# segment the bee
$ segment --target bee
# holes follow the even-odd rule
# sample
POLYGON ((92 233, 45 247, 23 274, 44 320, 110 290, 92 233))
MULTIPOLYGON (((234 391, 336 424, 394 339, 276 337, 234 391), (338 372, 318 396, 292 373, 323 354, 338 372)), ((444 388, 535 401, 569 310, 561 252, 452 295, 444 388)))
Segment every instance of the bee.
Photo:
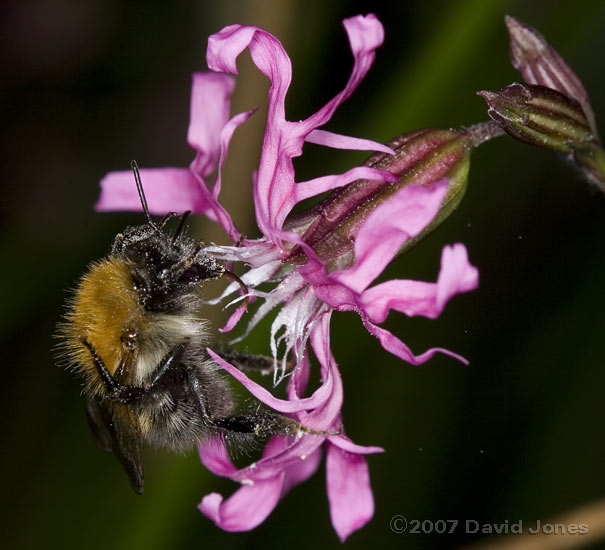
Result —
MULTIPOLYGON (((108 255, 90 265, 69 300, 64 321, 59 326, 63 359, 84 381, 84 405, 89 424, 97 442, 104 451, 113 452, 125 470, 135 492, 141 494, 144 488, 142 444, 178 451, 186 450, 209 437, 223 437, 231 443, 276 434, 295 434, 306 430, 294 419, 258 408, 254 411, 238 411, 227 382, 220 373, 220 367, 208 356, 209 328, 203 314, 202 287, 206 281, 226 276, 235 281, 246 291, 244 283, 204 251, 204 247, 187 234, 184 225, 190 212, 183 213, 173 232, 167 230, 167 222, 177 214, 169 213, 157 224, 150 215, 136 162, 131 161, 134 177, 146 222, 141 225, 129 227, 115 237, 108 255)), ((270 359, 234 353, 230 358, 241 368, 266 370, 270 359)))

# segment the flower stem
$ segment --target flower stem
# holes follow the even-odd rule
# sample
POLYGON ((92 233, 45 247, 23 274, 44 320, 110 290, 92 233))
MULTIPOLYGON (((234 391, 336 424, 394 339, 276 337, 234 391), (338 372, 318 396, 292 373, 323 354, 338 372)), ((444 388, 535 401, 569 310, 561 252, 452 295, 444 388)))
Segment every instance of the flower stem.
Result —
POLYGON ((472 147, 475 148, 485 142, 497 137, 504 135, 506 133, 501 126, 494 121, 488 121, 476 124, 466 129, 465 132, 469 138, 472 147))

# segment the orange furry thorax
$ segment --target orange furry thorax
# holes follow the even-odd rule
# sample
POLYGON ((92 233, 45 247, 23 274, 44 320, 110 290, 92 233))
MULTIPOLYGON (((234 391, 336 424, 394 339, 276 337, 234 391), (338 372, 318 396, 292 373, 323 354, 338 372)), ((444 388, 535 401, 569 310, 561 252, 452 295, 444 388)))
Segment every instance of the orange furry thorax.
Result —
POLYGON ((73 334, 70 340, 72 347, 71 351, 79 366, 85 369, 96 370, 89 350, 80 343, 80 338, 84 338, 92 344, 104 361, 108 371, 113 375, 126 355, 126 341, 129 334, 138 334, 147 322, 146 313, 140 303, 128 267, 123 260, 113 257, 109 257, 92 264, 90 270, 85 274, 76 290, 71 309, 67 317, 73 334))

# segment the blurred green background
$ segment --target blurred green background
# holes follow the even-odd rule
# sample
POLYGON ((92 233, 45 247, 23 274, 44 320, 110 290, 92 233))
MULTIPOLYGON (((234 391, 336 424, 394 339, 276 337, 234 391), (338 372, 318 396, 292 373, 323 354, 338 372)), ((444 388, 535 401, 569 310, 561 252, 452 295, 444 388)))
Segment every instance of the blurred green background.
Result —
MULTIPOLYGON (((214 490, 228 496, 237 486, 207 473, 193 452, 186 456, 147 451, 145 496, 135 496, 117 462, 97 449, 83 417, 78 380, 53 364, 53 335, 67 292, 90 261, 105 254, 115 233, 141 217, 125 213, 93 213, 100 178, 109 170, 126 168, 133 157, 143 166, 186 166, 193 155, 186 145, 191 71, 203 70, 207 35, 235 22, 260 25, 280 37, 293 61, 294 77, 288 98, 288 116, 292 121, 308 116, 341 89, 349 75, 351 59, 341 19, 359 13, 375 12, 385 25, 386 39, 368 76, 326 129, 383 141, 418 127, 458 127, 486 120, 486 108, 476 90, 498 89, 520 78, 510 65, 503 15, 513 14, 542 31, 584 80, 603 132, 605 116, 605 4, 601 1, 458 0, 417 2, 221 1, 22 0, 5 3, 1 15, 1 123, 3 191, 1 200, 2 300, 1 467, 3 487, 0 540, 5 548, 244 548, 302 548, 339 545, 330 523, 323 465, 311 480, 291 491, 264 524, 251 533, 223 533, 195 509, 202 496, 214 490)), ((394 534, 388 524, 395 514, 411 519, 472 519, 485 523, 544 520, 603 497, 605 490, 603 425, 605 273, 605 199, 551 154, 502 137, 481 147, 473 156, 468 194, 457 212, 432 237, 392 264, 384 276, 435 280, 442 246, 463 241, 480 273, 480 289, 453 299, 438 321, 392 315, 385 324, 417 352, 443 345, 469 358, 468 368, 439 355, 422 367, 412 367, 387 354, 363 328, 355 313, 333 316, 334 351, 344 377, 346 430, 355 442, 385 447, 387 453, 368 457, 377 509, 373 521, 346 541, 349 548, 455 548, 478 539, 478 534, 394 534)), ((260 111, 235 136, 223 181, 228 191, 225 200, 241 227, 254 234, 249 183, 260 150, 267 84, 244 55, 232 113, 260 105, 260 111)), ((309 146, 296 165, 299 180, 346 169, 363 161, 364 155, 309 146)), ((268 323, 253 332, 249 347, 268 352, 268 323)), ((197 219, 194 231, 208 241, 222 238, 209 222, 197 219)))

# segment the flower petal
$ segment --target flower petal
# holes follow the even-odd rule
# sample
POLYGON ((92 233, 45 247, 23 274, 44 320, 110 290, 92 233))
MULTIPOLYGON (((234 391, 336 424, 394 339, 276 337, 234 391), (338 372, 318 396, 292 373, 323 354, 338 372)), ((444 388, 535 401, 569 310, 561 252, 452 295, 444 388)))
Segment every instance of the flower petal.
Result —
POLYGON ((305 481, 313 475, 318 470, 322 455, 321 448, 319 447, 303 460, 302 460, 291 466, 286 470, 282 488, 282 497, 295 486, 305 481))
POLYGON ((370 140, 352 137, 334 133, 323 130, 315 129, 308 134, 305 139, 306 142, 325 146, 333 148, 351 150, 378 151, 393 155, 395 151, 386 145, 370 140))
POLYGON ((219 136, 229 117, 230 97, 233 91, 235 83, 234 79, 228 75, 212 73, 193 73, 192 78, 192 85, 190 115, 190 122, 188 130, 187 141, 198 153, 195 163, 196 170, 202 177, 206 177, 214 170, 220 147, 219 136))
POLYGON ((226 333, 231 331, 237 324, 247 309, 247 304, 242 304, 231 314, 227 322, 224 327, 217 329, 222 333, 226 333))
MULTIPOLYGON (((215 217, 229 236, 236 242, 241 235, 235 226, 229 214, 219 202, 218 197, 221 190, 222 180, 222 171, 227 155, 229 145, 232 135, 237 127, 247 121, 249 117, 253 114, 253 111, 240 113, 225 123, 220 131, 219 148, 220 149, 217 177, 210 193, 204 181, 200 180, 200 187, 204 190, 206 199, 213 211, 215 217)), ((192 171, 197 173, 197 166, 201 155, 198 155, 191 166, 192 171)))
POLYGON ((449 299, 456 294, 469 291, 477 287, 478 283, 478 270, 468 262, 468 255, 463 244, 444 247, 442 253, 441 268, 437 283, 431 283, 408 280, 392 280, 378 285, 364 291, 359 298, 359 304, 371 321, 375 323, 382 323, 386 318, 391 308, 404 313, 409 316, 422 315, 433 319, 440 315, 449 299))
POLYGON ((234 532, 251 530, 263 522, 270 515, 281 497, 284 473, 269 479, 256 481, 249 484, 245 484, 226 500, 218 493, 212 493, 204 497, 199 506, 200 511, 214 522, 218 526, 224 530, 234 532))
MULTIPOLYGON (((231 26, 210 37, 207 52, 208 65, 211 69, 236 73, 236 58, 248 46, 253 61, 261 72, 271 80, 267 124, 258 174, 254 188, 255 211, 259 228, 266 237, 281 247, 279 233, 286 217, 296 202, 301 199, 296 190, 302 194, 305 187, 295 188, 294 171, 291 158, 301 155, 303 143, 309 133, 329 120, 335 110, 355 89, 368 71, 374 59, 373 51, 381 44, 384 36, 382 25, 374 16, 356 17, 344 21, 354 56, 354 65, 352 74, 344 90, 316 113, 304 121, 297 123, 287 122, 285 114, 285 97, 291 81, 292 70, 290 61, 280 42, 270 34, 256 27, 231 26)), ((315 182, 318 189, 322 184, 333 189, 335 181, 324 180, 315 182)), ((307 197, 318 193, 310 184, 303 193, 307 197)), ((336 141, 334 137, 329 138, 326 133, 318 138, 336 141)), ((361 144, 355 141, 355 149, 361 144)))
POLYGON ((291 467, 298 467, 300 462, 306 460, 324 443, 325 437, 319 435, 285 436, 278 435, 271 438, 266 445, 261 459, 245 467, 238 469, 234 466, 228 453, 224 440, 219 438, 204 442, 197 446, 202 463, 214 474, 245 484, 255 481, 271 479, 276 477, 291 467))
POLYGON ((409 238, 418 234, 435 216, 447 191, 447 180, 441 180, 428 187, 407 186, 397 192, 374 210, 361 227, 355 240, 355 264, 349 268, 332 274, 332 278, 360 294, 373 279, 377 277, 409 238))
POLYGON ((350 453, 359 454, 370 454, 381 453, 385 452, 383 448, 375 446, 364 446, 358 445, 352 442, 348 437, 341 435, 337 436, 330 436, 327 438, 330 443, 341 449, 350 453))
POLYGON ((308 398, 304 398, 294 401, 280 399, 276 398, 266 389, 250 379, 245 374, 235 367, 227 362, 209 348, 207 348, 209 355, 224 369, 237 380, 253 395, 262 402, 275 410, 285 413, 299 412, 308 409, 313 409, 321 406, 332 393, 333 380, 329 378, 316 390, 312 396, 308 398))
POLYGON ((272 323, 270 344, 273 356, 277 358, 281 342, 285 340, 285 349, 282 356, 281 366, 282 374, 285 370, 287 357, 292 352, 298 364, 304 354, 308 336, 318 311, 322 304, 316 298, 312 288, 306 287, 293 296, 280 311, 272 323))
MULTIPOLYGON (((199 183, 189 170, 173 168, 160 168, 158 169, 141 169, 140 174, 149 209, 152 214, 165 214, 171 210, 178 213, 188 211, 210 213, 210 203, 204 199, 199 183)), ((106 174, 100 183, 101 193, 95 208, 98 211, 109 211, 124 210, 141 211, 142 207, 132 171, 117 171, 106 174)))
POLYGON ((213 473, 222 477, 229 477, 237 471, 237 469, 230 458, 224 441, 219 438, 211 438, 199 443, 198 448, 200 458, 205 467, 213 473))
POLYGON ((363 456, 345 451, 333 445, 328 445, 326 463, 327 489, 332 523, 342 543, 352 533, 365 525, 372 517, 374 513, 374 501, 371 488, 367 463, 363 456))
POLYGON ((350 77, 344 89, 338 94, 321 109, 301 123, 305 135, 330 120, 337 107, 345 101, 353 92, 364 78, 373 63, 375 56, 374 52, 384 41, 384 30, 382 25, 375 15, 370 14, 366 16, 357 16, 343 20, 354 58, 354 66, 350 77))
POLYGON ((300 155, 302 148, 302 139, 295 140, 290 144, 290 133, 295 126, 285 120, 285 97, 290 84, 292 71, 290 60, 280 42, 273 36, 260 28, 232 25, 209 38, 207 54, 208 66, 213 70, 220 70, 237 74, 236 59, 243 50, 248 46, 253 61, 261 72, 271 80, 267 125, 261 157, 258 175, 254 189, 255 208, 258 225, 265 236, 272 237, 272 229, 281 227, 276 217, 283 202, 289 198, 294 184, 294 171, 290 158, 300 155))
POLYGON ((469 364, 467 360, 461 356, 443 348, 432 348, 417 356, 413 354, 409 348, 400 340, 387 330, 377 326, 372 323, 367 319, 362 316, 362 320, 366 329, 372 334, 378 338, 383 348, 398 357, 412 364, 417 365, 424 363, 431 358, 436 353, 441 353, 452 357, 465 364, 469 364))
POLYGON ((349 170, 342 174, 325 176, 302 182, 296 184, 293 195, 284 204, 284 208, 290 211, 295 204, 310 197, 341 187, 360 179, 367 179, 395 183, 399 181, 398 177, 390 172, 364 166, 360 166, 349 170))
POLYGON ((343 388, 342 381, 338 367, 331 350, 330 337, 330 329, 331 311, 327 310, 321 314, 310 334, 311 345, 320 365, 321 376, 324 383, 333 379, 333 391, 322 407, 315 410, 308 414, 300 413, 299 417, 301 422, 314 429, 327 431, 341 428, 341 412, 343 401, 343 388))

